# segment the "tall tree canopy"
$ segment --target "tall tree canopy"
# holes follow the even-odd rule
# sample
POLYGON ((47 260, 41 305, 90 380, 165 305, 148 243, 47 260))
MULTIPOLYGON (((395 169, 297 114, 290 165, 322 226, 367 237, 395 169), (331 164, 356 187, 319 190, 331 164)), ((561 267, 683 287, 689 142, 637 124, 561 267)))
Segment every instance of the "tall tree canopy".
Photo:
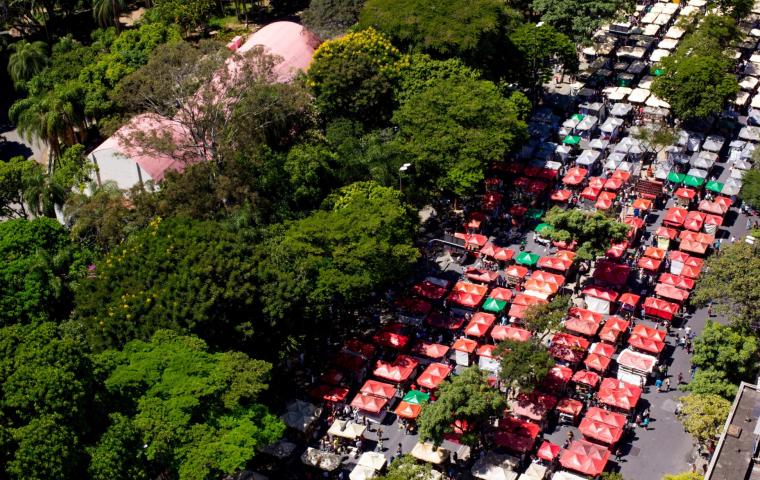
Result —
POLYGON ((756 280, 760 274, 760 258, 757 254, 756 248, 743 242, 738 242, 721 249, 721 255, 711 257, 707 260, 705 270, 698 281, 692 301, 699 305, 713 304, 716 312, 727 315, 733 322, 746 326, 756 323, 757 313, 760 309, 760 285, 756 280))
POLYGON ((318 109, 329 118, 344 117, 360 121, 368 126, 381 124, 390 117, 393 107, 393 93, 403 64, 400 52, 391 44, 389 40, 372 28, 368 28, 324 43, 317 49, 308 72, 308 81, 315 95, 318 109))
POLYGON ((307 9, 301 14, 301 18, 305 26, 311 31, 317 34, 320 38, 325 39, 333 38, 346 32, 352 26, 357 23, 364 0, 311 0, 307 9))
POLYGON ((84 276, 88 255, 69 239, 67 231, 56 221, 48 218, 42 218, 29 221, 21 219, 0 222, 0 327, 17 323, 24 324, 35 324, 51 320, 60 321, 66 319, 72 308, 72 289, 78 280, 84 276))
POLYGON ((526 126, 513 99, 504 97, 495 84, 489 81, 460 77, 442 80, 409 97, 394 114, 393 121, 399 127, 401 140, 410 157, 415 182, 423 188, 450 193, 460 196, 472 194, 477 186, 484 178, 485 169, 489 162, 504 162, 506 154, 525 138, 526 126))
POLYGON ((633 2, 629 0, 533 0, 531 9, 539 15, 542 21, 550 25, 579 43, 587 40, 592 32, 602 23, 611 19, 631 6, 633 2))
POLYGON ((683 404, 681 420, 686 431, 694 437, 700 444, 705 445, 710 442, 714 442, 722 431, 731 408, 731 402, 716 395, 696 395, 692 394, 682 397, 680 400, 683 404))
POLYGON ((252 303, 257 295, 254 268, 250 261, 253 251, 252 241, 242 233, 226 229, 217 223, 174 219, 162 221, 159 217, 146 228, 136 233, 96 263, 95 275, 80 282, 76 295, 76 317, 84 321, 94 344, 103 347, 122 345, 133 338, 148 339, 159 328, 170 328, 185 332, 192 332, 217 345, 232 345, 241 341, 254 330, 252 303))
POLYGON ((484 436, 488 418, 500 414, 505 405, 504 397, 497 389, 489 385, 485 371, 481 370, 475 365, 466 369, 459 374, 444 381, 438 388, 436 401, 424 407, 418 420, 420 438, 440 445, 445 435, 454 431, 454 421, 459 420, 473 427, 472 431, 464 434, 461 441, 472 446, 476 445, 484 436))
POLYGON ((93 467, 96 478, 107 478, 106 472, 145 471, 160 472, 165 470, 182 480, 211 480, 238 472, 254 457, 257 448, 270 444, 279 438, 285 429, 283 423, 258 402, 259 395, 267 389, 271 365, 265 362, 252 359, 239 352, 208 353, 206 343, 195 337, 183 336, 171 331, 159 330, 147 342, 138 340, 127 343, 122 351, 107 351, 96 358, 100 368, 106 373, 105 386, 115 405, 123 405, 129 416, 112 416, 109 429, 94 450, 96 462, 93 467), (111 445, 118 449, 140 443, 146 444, 144 449, 127 449, 124 456, 109 455, 111 445))
POLYGON ((564 34, 547 24, 539 26, 531 24, 523 24, 512 32, 509 37, 518 54, 518 61, 512 66, 512 74, 522 86, 531 90, 534 100, 541 87, 551 78, 553 66, 560 65, 568 73, 575 73, 578 68, 578 57, 576 51, 576 45, 564 34))
POLYGON ((48 62, 47 49, 47 44, 41 41, 31 42, 31 43, 26 40, 21 40, 16 43, 12 44, 9 48, 13 53, 9 56, 7 68, 9 74, 16 85, 21 85, 42 71, 46 66, 48 62))
POLYGON ((502 0, 367 0, 360 16, 360 26, 373 27, 387 35, 404 51, 427 53, 438 58, 459 57, 472 66, 486 69, 491 77, 497 78, 505 73, 510 52, 506 35, 516 21, 516 15, 502 0))
POLYGON ((741 381, 749 381, 754 379, 754 375, 757 371, 756 357, 758 350, 758 340, 751 332, 741 330, 735 327, 723 325, 713 321, 708 321, 704 329, 694 341, 694 354, 691 362, 702 370, 714 370, 725 373, 727 378, 733 383, 737 384, 741 381))
POLYGON ((601 212, 591 213, 578 209, 565 210, 555 207, 548 212, 544 221, 553 226, 553 231, 549 234, 553 240, 569 242, 576 241, 578 245, 578 258, 585 260, 592 260, 598 255, 603 253, 614 243, 624 240, 629 229, 627 225, 616 221, 601 212))
POLYGON ((498 374, 504 388, 509 392, 516 390, 529 394, 548 373, 555 363, 545 346, 535 338, 525 342, 509 340, 499 343, 495 352, 500 359, 500 368, 498 374))
POLYGON ((99 426, 98 391, 93 365, 89 357, 89 348, 83 336, 69 326, 60 327, 50 322, 37 325, 16 325, 0 329, 0 430, 8 433, 13 442, 7 442, 0 432, 0 474, 5 478, 39 480, 82 478, 86 462, 84 443, 91 432, 99 426))

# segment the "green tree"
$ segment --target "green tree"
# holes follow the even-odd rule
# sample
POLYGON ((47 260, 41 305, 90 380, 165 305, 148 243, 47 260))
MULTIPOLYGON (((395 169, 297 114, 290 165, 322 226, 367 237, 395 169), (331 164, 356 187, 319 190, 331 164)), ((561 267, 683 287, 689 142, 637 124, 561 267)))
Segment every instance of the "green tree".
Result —
POLYGON ((477 70, 468 66, 457 58, 442 60, 433 59, 428 54, 414 54, 408 57, 409 61, 402 71, 396 98, 399 103, 403 103, 409 98, 443 81, 450 80, 456 81, 465 80, 481 80, 481 73, 477 70))
POLYGON ((737 20, 741 20, 750 14, 754 5, 753 0, 719 0, 717 3, 719 4, 722 11, 737 20))
POLYGON ((564 34, 559 32, 549 25, 543 25, 523 24, 512 32, 509 37, 518 54, 518 60, 513 68, 513 75, 523 87, 529 89, 534 103, 538 100, 538 95, 545 83, 551 79, 553 67, 559 65, 568 73, 576 73, 578 68, 578 57, 576 51, 576 45, 564 34))
POLYGON ((65 320, 72 308, 71 290, 74 284, 83 276, 87 254, 69 240, 66 230, 55 220, 43 218, 30 221, 19 219, 0 222, 0 258, 2 262, 0 269, 0 327, 17 323, 24 324, 36 324, 50 320, 65 320))
POLYGON ((623 476, 623 475, 618 472, 603 472, 601 476, 601 480, 625 480, 623 476))
POLYGON ((760 169, 754 168, 748 171, 747 171, 742 180, 743 182, 740 192, 740 196, 743 201, 756 210, 760 209, 760 169))
POLYGON ((667 474, 663 476, 662 480, 703 480, 703 476, 697 473, 693 472, 684 472, 677 474, 667 474))
POLYGON ((720 435, 731 408, 731 402, 717 395, 699 395, 691 394, 680 398, 683 405, 681 419, 685 429, 691 436, 701 444, 704 445, 714 441, 720 435))
POLYGON ((293 147, 288 153, 284 168, 288 175, 292 189, 293 201, 300 210, 316 208, 325 196, 333 182, 333 171, 336 164, 336 156, 325 145, 315 144, 300 144, 293 147))
POLYGON ((81 470, 86 465, 82 444, 99 422, 99 409, 96 403, 98 388, 86 341, 75 329, 50 323, 36 325, 16 325, 0 328, 0 417, 0 425, 13 439, 4 453, 9 461, 0 466, 0 474, 6 479, 60 479, 81 477, 81 470))
POLYGON ((458 375, 452 377, 443 382, 438 388, 436 401, 426 406, 422 411, 418 420, 420 439, 440 445, 445 435, 453 431, 455 420, 460 420, 473 427, 471 432, 465 433, 460 440, 465 444, 474 446, 483 438, 489 417, 500 414, 505 405, 505 400, 499 391, 488 384, 486 373, 475 365, 464 370, 458 375))
MULTIPOLYGON (((126 405, 126 411, 135 412, 130 418, 146 447, 130 453, 133 457, 144 454, 150 468, 155 471, 165 470, 182 480, 205 480, 233 474, 243 468, 255 455, 256 449, 276 441, 285 430, 282 422, 256 401, 267 388, 271 365, 238 352, 210 353, 203 341, 195 337, 181 336, 171 331, 159 330, 147 342, 136 340, 128 343, 122 351, 107 351, 96 360, 108 373, 104 384, 117 403, 126 405)), ((124 460, 120 458, 110 459, 104 455, 98 458, 100 471, 124 471, 124 460)), ((117 440, 133 442, 129 429, 117 440)), ((107 445, 99 444, 97 448, 102 453, 107 445)), ((130 460, 135 465, 141 465, 140 459, 130 460)), ((112 441, 107 434, 101 441, 112 441)))
POLYGON ((471 66, 484 69, 490 78, 498 78, 506 72, 511 53, 507 39, 507 33, 516 21, 516 13, 506 6, 505 2, 497 0, 476 0, 472 1, 456 0, 367 0, 360 16, 360 26, 373 27, 387 35, 404 51, 429 54, 437 58, 459 57, 471 66))
POLYGON ((737 392, 739 386, 729 381, 725 372, 709 368, 704 370, 698 370, 688 384, 681 387, 681 389, 696 395, 717 395, 727 399, 733 399, 737 392))
POLYGON ((734 383, 751 379, 757 371, 756 357, 758 350, 758 342, 754 334, 730 326, 726 326, 716 322, 708 320, 704 329, 694 341, 694 354, 691 362, 702 370, 711 369, 725 373, 728 379, 734 383))
POLYGON ((14 83, 19 86, 44 70, 48 63, 47 44, 41 41, 29 42, 26 40, 21 40, 9 46, 9 50, 13 52, 9 55, 7 69, 9 74, 14 83))
POLYGON ((88 453, 90 457, 89 471, 90 477, 94 480, 111 480, 117 478, 147 478, 151 476, 146 470, 147 466, 143 452, 143 443, 140 432, 130 418, 118 413, 110 415, 110 424, 95 446, 89 448, 88 453))
POLYGON ((560 330, 564 319, 570 305, 570 298, 565 295, 561 295, 554 298, 547 304, 538 304, 530 306, 526 309, 523 321, 527 328, 540 343, 549 335, 560 330))
POLYGON ((126 9, 126 0, 92 0, 93 6, 93 17, 101 27, 114 26, 118 29, 120 29, 119 15, 126 9))
POLYGON ((483 179, 486 166, 491 162, 503 161, 507 153, 526 136, 526 125, 518 116, 518 111, 513 100, 504 97, 492 82, 469 79, 451 79, 442 81, 412 96, 394 113, 393 120, 400 130, 400 137, 413 165, 413 179, 420 187, 462 196, 472 194, 483 179))
POLYGON ((81 281, 76 292, 76 316, 86 324, 93 343, 99 347, 118 346, 132 339, 146 339, 161 327, 196 333, 216 345, 233 345, 241 343, 254 329, 252 303, 257 296, 254 267, 250 260, 254 248, 243 232, 226 229, 216 222, 201 222, 177 219, 162 221, 158 217, 146 228, 134 234, 96 263, 95 274, 81 281))
POLYGON ((510 393, 516 389, 523 393, 530 393, 548 373, 555 363, 544 345, 532 338, 529 342, 520 342, 508 340, 499 343, 494 353, 500 358, 500 368, 498 375, 503 387, 510 393))
POLYGON ((340 38, 324 42, 316 51, 308 73, 308 83, 314 93, 318 109, 329 119, 343 117, 358 120, 367 125, 378 125, 388 119, 393 109, 393 95, 403 64, 400 52, 384 37, 374 29, 370 28, 357 32, 348 34, 340 38))
POLYGON ((186 36, 193 32, 206 26, 211 15, 217 7, 215 0, 152 0, 153 6, 146 13, 146 17, 149 21, 161 23, 169 25, 174 24, 179 25, 182 29, 186 36))
POLYGON ((678 134, 675 128, 670 127, 666 125, 658 125, 656 127, 652 125, 649 126, 639 127, 633 135, 636 138, 641 142, 642 146, 657 157, 661 151, 671 145, 675 145, 678 140, 678 134))
POLYGON ((629 227, 600 212, 590 213, 578 209, 566 210, 555 207, 546 214, 544 221, 553 226, 553 230, 550 234, 552 240, 568 242, 576 241, 578 245, 578 258, 584 260, 592 260, 598 255, 602 254, 609 248, 610 244, 624 240, 628 231, 629 227))
POLYGON ((417 462, 411 455, 403 455, 397 458, 389 465, 388 470, 385 474, 378 477, 373 477, 379 480, 407 480, 411 479, 428 480, 434 480, 434 476, 432 466, 428 463, 417 462))
POLYGON ((364 0, 313 0, 309 3, 309 7, 301 13, 301 19, 306 27, 323 39, 333 38, 343 34, 352 26, 357 23, 364 0))
POLYGON ((756 315, 760 308, 760 285, 754 280, 760 272, 760 259, 752 246, 742 242, 738 242, 721 249, 721 255, 711 257, 707 260, 704 271, 698 282, 692 300, 697 305, 703 306, 712 302, 716 313, 728 316, 735 324, 748 327, 756 321, 756 315))
POLYGON ((588 40, 593 31, 597 29, 601 23, 611 20, 621 12, 631 7, 633 2, 626 0, 532 0, 532 10, 539 15, 542 21, 568 36, 575 41, 580 43, 588 40))

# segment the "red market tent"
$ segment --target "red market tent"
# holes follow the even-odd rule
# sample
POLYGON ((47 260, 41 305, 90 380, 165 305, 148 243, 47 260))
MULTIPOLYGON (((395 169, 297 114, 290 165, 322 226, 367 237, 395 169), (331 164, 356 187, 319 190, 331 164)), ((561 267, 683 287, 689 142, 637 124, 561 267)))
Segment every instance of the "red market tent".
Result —
POLYGON ((601 323, 603 319, 602 315, 593 311, 577 307, 571 307, 568 312, 569 317, 575 317, 586 321, 590 321, 596 323, 601 323))
POLYGON ((557 412, 563 414, 568 415, 573 418, 573 424, 577 418, 580 414, 584 407, 584 404, 578 400, 570 398, 562 398, 558 403, 556 407, 557 412))
POLYGON ((485 344, 479 346, 476 351, 476 355, 493 359, 498 357, 494 352, 497 347, 492 344, 485 344))
POLYGON ((655 236, 666 238, 670 240, 674 240, 677 236, 677 231, 674 229, 661 226, 656 229, 655 236))
POLYGON ((524 294, 527 295, 545 299, 551 296, 557 292, 560 287, 556 284, 547 282, 539 281, 535 279, 528 279, 524 286, 524 294))
POLYGON ((555 458, 560 454, 561 448, 560 446, 555 444, 548 441, 544 441, 539 448, 537 453, 537 457, 548 462, 553 462, 555 458))
POLYGON ((473 337, 482 337, 486 335, 490 329, 492 324, 480 323, 472 321, 465 327, 464 334, 473 337))
POLYGON ((605 180, 600 177, 593 176, 595 177, 589 177, 587 185, 590 187, 597 189, 601 189, 604 187, 605 181, 605 180))
POLYGON ((565 333, 558 333, 553 336, 552 341, 552 345, 561 345, 581 349, 585 351, 590 347, 590 343, 587 339, 573 335, 565 333))
POLYGON ((611 208, 616 197, 616 193, 604 191, 600 193, 595 204, 595 208, 599 210, 607 210, 611 208))
POLYGON ((555 253, 554 257, 572 262, 575 258, 577 254, 574 252, 567 250, 560 250, 555 253))
POLYGON ((516 218, 520 218, 524 216, 528 209, 526 206, 520 205, 513 205, 509 210, 510 215, 511 215, 516 218))
POLYGON ((658 260, 663 260, 666 255, 666 251, 662 249, 655 247, 647 247, 644 253, 644 256, 658 260))
POLYGON ((412 349, 412 353, 422 356, 434 359, 439 359, 444 357, 449 351, 449 347, 444 345, 432 343, 422 342, 418 342, 412 349))
POLYGON ((611 358, 614 356, 616 350, 614 346, 606 343, 596 342, 591 345, 588 350, 590 354, 594 354, 611 358))
POLYGON ((683 227, 688 230, 691 230, 696 232, 700 231, 704 223, 705 218, 705 214, 701 212, 694 211, 690 211, 685 218, 683 223, 683 227))
POLYGON ((367 360, 361 356, 353 354, 346 352, 340 352, 333 357, 332 362, 335 365, 346 371, 356 371, 361 370, 364 366, 367 360))
POLYGON ((588 369, 604 373, 608 370, 611 362, 611 358, 605 356, 591 353, 584 360, 584 364, 588 369))
MULTIPOLYGON (((643 219, 638 217, 631 216, 627 216, 623 221, 624 224, 631 226, 636 230, 639 230, 645 226, 645 223, 643 219)), ((629 231, 629 237, 630 235, 631 231, 630 233, 629 231)))
POLYGON ((606 252, 606 257, 614 260, 618 260, 622 258, 625 254, 627 249, 627 243, 623 242, 624 243, 613 244, 606 252))
POLYGON ((680 308, 678 304, 673 303, 653 297, 647 297, 644 302, 644 309, 646 315, 657 317, 668 321, 672 320, 673 316, 676 315, 680 308))
POLYGON ((638 304, 640 300, 640 296, 629 292, 626 292, 621 295, 618 300, 618 303, 627 307, 631 309, 635 308, 638 304))
POLYGON ((455 331, 461 329, 465 321, 464 317, 458 316, 451 316, 445 313, 439 311, 435 311, 426 318, 426 323, 435 328, 445 329, 455 331))
POLYGON ((678 207, 673 207, 668 210, 663 218, 663 222, 666 226, 677 227, 681 227, 683 224, 685 219, 688 212, 686 209, 678 207))
POLYGON ((442 279, 441 285, 425 280, 416 284, 412 288, 412 292, 417 295, 432 300, 439 300, 446 296, 448 292, 449 282, 442 279))
POLYGON ((458 338, 452 346, 452 349, 463 352, 468 353, 473 353, 477 347, 477 342, 473 340, 465 338, 458 338))
POLYGON ((516 453, 525 453, 530 451, 534 448, 537 438, 542 428, 537 424, 511 417, 506 417, 499 420, 499 424, 496 432, 493 437, 494 444, 516 453))
POLYGON ((529 270, 525 267, 517 265, 512 265, 514 266, 510 266, 504 270, 506 275, 511 277, 515 277, 519 279, 523 279, 527 274, 529 270))
POLYGON ((713 235, 691 231, 682 231, 679 235, 679 240, 682 242, 686 240, 705 244, 710 245, 715 242, 715 236, 713 235))
POLYGON ((490 270, 472 267, 465 267, 465 274, 468 279, 475 282, 486 283, 486 284, 494 282, 499 276, 498 272, 490 270))
POLYGON ((603 379, 597 394, 597 398, 599 402, 605 405, 625 411, 629 411, 635 408, 637 404, 642 392, 640 387, 614 378, 603 379))
POLYGON ((568 367, 560 365, 556 365, 552 367, 544 378, 541 383, 541 387, 548 392, 555 393, 561 392, 571 380, 574 371, 568 367))
POLYGON ((412 316, 419 317, 423 317, 429 314, 432 309, 432 305, 427 301, 417 298, 407 297, 403 297, 395 302, 395 306, 399 311, 412 316))
POLYGON ((410 357, 403 355, 399 355, 392 364, 381 360, 377 360, 373 374, 376 377, 388 380, 394 383, 401 383, 407 380, 412 374, 418 365, 418 361, 410 357))
POLYGON ((675 275, 668 273, 662 273, 659 277, 658 281, 663 284, 670 285, 681 289, 688 290, 692 290, 695 285, 695 281, 689 278, 684 277, 675 275))
POLYGON ((508 316, 518 318, 524 318, 525 310, 531 306, 541 304, 545 304, 549 303, 545 299, 537 298, 538 297, 523 294, 519 294, 514 299, 509 311, 508 316))
POLYGON ((679 247, 682 251, 699 254, 705 254, 710 244, 702 243, 691 240, 685 239, 681 241, 679 247))
POLYGON ((662 261, 647 257, 641 257, 637 264, 638 267, 651 272, 657 272, 660 268, 662 261))
POLYGON ((604 444, 613 445, 619 441, 623 433, 623 429, 615 426, 610 425, 591 419, 586 416, 580 421, 579 430, 584 437, 591 440, 595 440, 604 444))
POLYGON ((373 358, 376 352, 376 347, 371 344, 363 342, 357 339, 349 339, 344 343, 343 350, 345 351, 354 353, 363 357, 367 359, 373 358))
POLYGON ((603 187, 605 190, 616 191, 620 190, 624 183, 622 179, 618 178, 608 178, 604 183, 603 187))
POLYGON ((621 336, 627 329, 629 325, 629 322, 619 317, 609 317, 605 324, 599 333, 600 340, 613 344, 617 343, 621 336))
POLYGON ((657 340, 632 334, 628 339, 628 343, 632 348, 657 355, 664 349, 665 344, 657 340))
POLYGON ((349 392, 348 388, 324 385, 320 385, 309 390, 309 394, 314 400, 337 403, 345 401, 349 392))
POLYGON ((559 271, 564 272, 568 270, 572 265, 572 260, 568 260, 554 257, 541 257, 537 263, 537 267, 559 271))
POLYGON ((623 429, 627 422, 625 415, 613 412, 597 407, 590 407, 584 417, 612 426, 623 429))
POLYGON ((622 367, 626 367, 632 370, 636 370, 649 373, 652 372, 657 360, 651 355, 639 353, 629 349, 624 349, 620 354, 617 359, 618 364, 622 367))
POLYGON ((552 283, 560 287, 564 284, 566 280, 564 276, 538 270, 540 271, 534 271, 529 280, 535 280, 543 282, 552 283))
POLYGON ((728 211, 730 205, 725 205, 725 203, 719 202, 713 202, 706 200, 702 200, 699 204, 698 209, 703 212, 715 215, 722 216, 728 211))
POLYGON ((447 365, 440 363, 431 363, 417 379, 416 383, 421 386, 430 389, 436 389, 442 381, 450 374, 452 369, 447 365))
POLYGON ((573 376, 572 381, 578 384, 583 384, 595 388, 600 381, 600 377, 597 373, 587 370, 578 370, 573 376))
POLYGON ((661 283, 658 283, 655 287, 655 294, 660 297, 676 301, 677 302, 682 303, 687 300, 689 296, 689 291, 680 289, 674 286, 661 283))
POLYGON ((724 220, 722 216, 714 215, 710 214, 706 214, 705 216, 704 225, 705 227, 710 226, 714 226, 718 227, 722 225, 724 220))
POLYGON ((595 286, 590 286, 592 287, 587 287, 582 290, 583 295, 586 295, 594 298, 598 298, 610 302, 614 302, 618 298, 619 294, 615 291, 611 289, 603 287, 595 286))
POLYGON ((541 423, 556 405, 558 401, 556 397, 534 391, 529 394, 519 394, 515 399, 508 402, 508 409, 510 414, 517 417, 521 417, 534 422, 541 423))
POLYGON ((594 321, 593 319, 573 317, 570 317, 564 322, 564 329, 570 332, 589 337, 593 337, 598 331, 601 325, 600 321, 594 321))
POLYGON ((616 286, 622 286, 626 284, 631 269, 626 265, 603 260, 601 260, 596 262, 593 277, 594 279, 616 286))
POLYGON ((630 172, 628 172, 624 170, 617 169, 612 173, 611 178, 614 178, 622 180, 623 182, 627 182, 630 178, 630 172))
POLYGON ((389 399, 393 398, 397 391, 397 390, 393 385, 373 380, 367 380, 360 389, 359 392, 364 395, 370 395, 382 398, 389 399))
POLYGON ((480 305, 484 299, 484 295, 480 295, 458 291, 452 291, 447 298, 448 301, 454 304, 467 308, 473 309, 480 305))
POLYGON ((551 193, 550 198, 552 201, 563 202, 567 202, 572 195, 572 192, 568 190, 556 190, 551 193))
POLYGON ((696 191, 690 188, 680 187, 675 192, 675 196, 684 200, 691 201, 696 195, 696 191))
POLYGON ((401 401, 395 410, 394 413, 399 417, 411 420, 413 420, 417 418, 421 412, 422 408, 421 405, 408 403, 408 402, 401 401))
POLYGON ((588 173, 588 170, 577 167, 569 169, 563 178, 562 182, 567 185, 577 185, 581 184, 588 173))
POLYGON ((483 246, 487 243, 488 239, 486 236, 479 234, 468 234, 457 232, 454 236, 461 239, 465 241, 465 246, 471 249, 475 248, 479 250, 483 246))
POLYGON ((405 348, 409 342, 409 337, 392 332, 386 331, 380 331, 373 335, 373 341, 377 344, 389 348, 398 349, 400 350, 405 348))
POLYGON ((496 341, 510 340, 517 341, 528 341, 531 337, 531 333, 527 330, 518 327, 506 325, 497 325, 492 328, 491 334, 492 338, 496 341))
POLYGON ((511 249, 497 246, 490 243, 487 243, 480 251, 480 255, 490 257, 500 261, 508 261, 514 257, 514 253, 511 249))
POLYGON ((642 198, 638 198, 633 201, 632 206, 635 209, 637 209, 641 211, 647 211, 651 209, 653 205, 652 201, 648 199, 642 198))
POLYGON ((498 287, 489 292, 488 297, 497 300, 510 301, 513 295, 511 290, 506 288, 498 287))
POLYGON ((355 408, 374 414, 379 413, 389 401, 387 399, 369 395, 365 395, 360 393, 355 396, 350 405, 355 408))
POLYGON ((605 468, 610 455, 609 449, 583 440, 576 440, 571 443, 569 447, 562 452, 559 459, 560 465, 565 468, 592 477, 599 475, 603 472, 605 468))
POLYGON ((591 201, 596 201, 601 191, 599 188, 590 187, 586 187, 581 193, 581 197, 584 199, 591 201))

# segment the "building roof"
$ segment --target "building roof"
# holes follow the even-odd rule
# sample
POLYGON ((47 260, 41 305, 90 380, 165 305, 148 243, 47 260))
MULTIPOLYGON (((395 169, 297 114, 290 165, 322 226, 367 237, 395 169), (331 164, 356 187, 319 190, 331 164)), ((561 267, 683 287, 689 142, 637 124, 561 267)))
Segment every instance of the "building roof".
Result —
POLYGON ((279 21, 267 25, 251 35, 245 43, 237 49, 237 53, 244 53, 259 45, 264 47, 266 53, 283 59, 273 68, 279 82, 288 82, 301 70, 305 70, 309 67, 314 53, 320 42, 313 34, 300 24, 286 21, 279 21))
POLYGON ((758 450, 758 438, 760 434, 760 427, 757 422, 760 414, 760 390, 757 385, 742 382, 740 386, 722 433, 705 476, 705 480, 719 480, 757 478, 759 468, 753 460, 758 450))

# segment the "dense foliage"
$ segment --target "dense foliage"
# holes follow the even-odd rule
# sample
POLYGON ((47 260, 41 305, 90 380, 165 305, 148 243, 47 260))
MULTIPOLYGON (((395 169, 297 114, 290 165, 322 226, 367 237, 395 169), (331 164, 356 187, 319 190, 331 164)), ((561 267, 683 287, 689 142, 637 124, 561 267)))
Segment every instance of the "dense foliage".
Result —
POLYGON ((681 420, 686 431, 691 435, 701 444, 705 445, 714 441, 721 433, 731 408, 731 402, 716 395, 706 394, 702 395, 694 394, 683 396, 680 400, 683 405, 681 413, 681 420))
POLYGON ((547 213, 544 221, 554 228, 549 234, 553 240, 571 243, 575 241, 578 245, 578 259, 591 260, 598 255, 603 254, 611 244, 623 241, 630 227, 600 212, 591 213, 578 209, 565 210, 555 207, 547 213))

